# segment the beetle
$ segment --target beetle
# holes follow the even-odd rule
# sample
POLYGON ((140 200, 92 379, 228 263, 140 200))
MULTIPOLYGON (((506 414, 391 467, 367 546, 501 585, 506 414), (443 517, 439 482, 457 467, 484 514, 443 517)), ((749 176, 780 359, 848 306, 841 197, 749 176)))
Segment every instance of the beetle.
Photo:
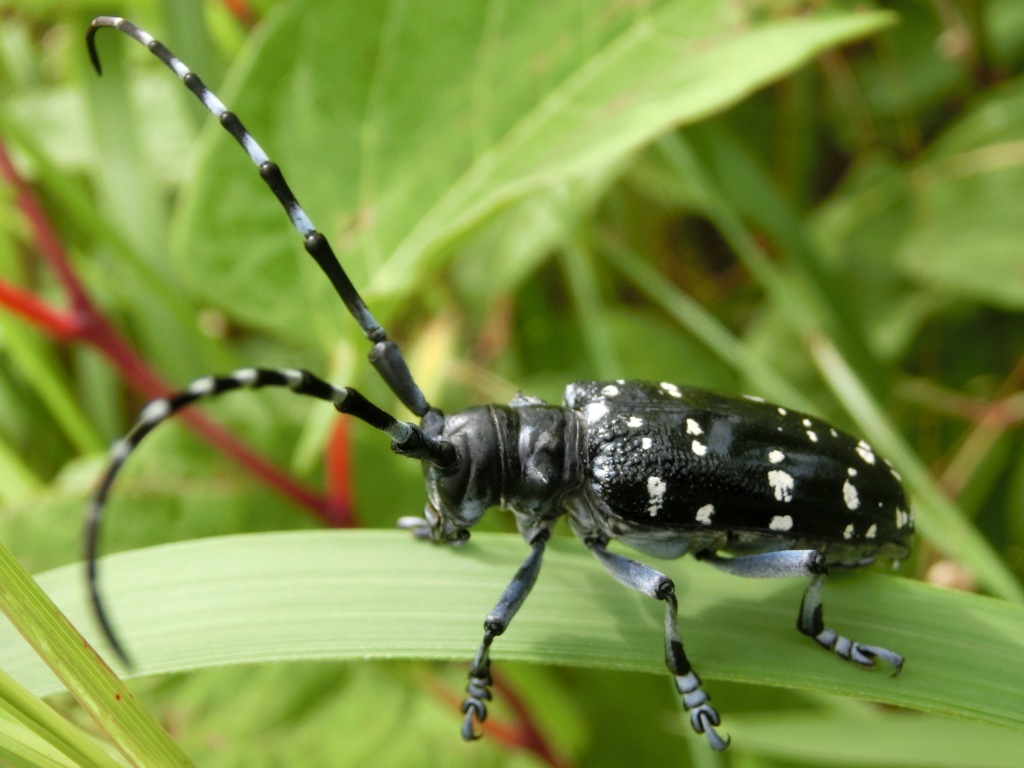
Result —
POLYGON ((99 595, 97 553, 102 512, 116 475, 130 454, 152 429, 184 407, 237 390, 277 387, 322 400, 386 433, 396 454, 422 462, 427 499, 422 517, 401 517, 397 524, 419 539, 461 546, 488 508, 510 510, 530 552, 484 623, 484 636, 470 668, 461 730, 464 740, 477 739, 491 698, 490 651, 494 639, 505 631, 534 586, 552 530, 562 517, 614 580, 665 604, 665 660, 692 726, 716 750, 726 749, 730 739, 719 734, 720 717, 687 657, 677 622, 677 600, 673 581, 654 567, 607 550, 613 539, 654 557, 675 558, 689 554, 733 575, 748 577, 806 576, 810 579, 798 611, 797 629, 843 659, 870 669, 880 658, 899 673, 905 660, 892 650, 851 640, 824 623, 821 589, 831 568, 854 568, 907 556, 915 524, 897 472, 868 445, 813 417, 753 398, 732 398, 668 382, 582 381, 567 385, 562 406, 519 394, 507 405, 485 404, 447 415, 429 403, 415 381, 401 351, 371 314, 326 240, 301 207, 278 168, 243 125, 185 64, 145 31, 120 17, 100 16, 91 23, 85 39, 93 66, 102 72, 94 38, 101 28, 113 28, 143 45, 173 72, 246 152, 302 237, 305 249, 323 271, 372 346, 368 358, 385 383, 420 422, 400 421, 351 388, 335 386, 304 370, 251 368, 198 379, 176 394, 149 402, 128 434, 112 446, 109 464, 91 499, 85 531, 89 590, 101 627, 117 654, 128 660, 99 595))

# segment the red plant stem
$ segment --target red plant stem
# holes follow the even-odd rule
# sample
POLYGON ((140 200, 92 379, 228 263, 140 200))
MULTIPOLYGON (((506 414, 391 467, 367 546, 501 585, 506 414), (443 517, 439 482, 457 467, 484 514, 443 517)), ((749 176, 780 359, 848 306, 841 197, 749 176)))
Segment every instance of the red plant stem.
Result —
POLYGON ((340 414, 333 422, 326 446, 325 467, 328 507, 325 518, 331 526, 343 528, 358 527, 358 521, 355 516, 351 501, 353 497, 353 481, 351 452, 350 419, 340 414))
POLYGON ((553 768, 561 768, 566 764, 556 756, 540 731, 537 727, 533 715, 524 702, 513 689, 508 686, 503 677, 491 672, 492 682, 496 692, 512 709, 516 716, 516 725, 509 735, 514 736, 514 743, 538 756, 553 768))
MULTIPOLYGON (((132 349, 95 307, 71 267, 65 251, 34 193, 15 170, 0 139, 0 175, 15 189, 15 202, 28 222, 40 253, 61 284, 71 303, 71 310, 57 310, 22 290, 6 284, 0 285, 0 302, 17 314, 61 340, 81 341, 93 346, 113 363, 129 387, 147 398, 162 397, 172 390, 132 349)), ((225 430, 196 412, 186 411, 180 415, 190 427, 263 482, 294 502, 328 522, 337 515, 333 510, 338 507, 348 507, 347 498, 331 500, 309 489, 255 453, 225 430)))
POLYGON ((246 0, 224 0, 224 4, 229 12, 242 24, 249 28, 255 25, 257 18, 253 9, 246 0))
MULTIPOLYGON (((553 750, 536 726, 532 714, 518 695, 506 685, 503 678, 491 671, 492 684, 499 698, 509 704, 515 713, 515 721, 511 723, 501 722, 489 713, 486 724, 481 726, 484 736, 508 747, 529 751, 551 768, 569 768, 572 764, 556 756, 553 750)), ((435 680, 429 684, 439 698, 451 704, 454 709, 459 710, 462 702, 452 694, 451 690, 435 680)))
POLYGON ((12 313, 45 330, 52 335, 61 340, 72 338, 76 334, 75 324, 68 313, 55 310, 32 294, 5 281, 0 278, 0 303, 8 308, 12 313))

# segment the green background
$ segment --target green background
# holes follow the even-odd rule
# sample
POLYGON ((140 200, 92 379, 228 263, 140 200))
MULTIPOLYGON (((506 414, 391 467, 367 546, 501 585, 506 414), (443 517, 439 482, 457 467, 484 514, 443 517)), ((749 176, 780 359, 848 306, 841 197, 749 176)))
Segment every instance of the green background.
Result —
MULTIPOLYGON (((525 392, 557 403, 568 380, 638 377, 757 395, 818 414, 865 438, 899 468, 914 499, 920 537, 901 571, 830 580, 824 605, 835 628, 906 654, 903 676, 863 672, 830 658, 792 630, 802 584, 732 580, 690 561, 666 565, 680 583, 682 634, 735 743, 719 758, 688 730, 660 666, 660 607, 616 587, 570 538, 557 542, 533 599, 494 651, 501 686, 486 739, 463 745, 456 708, 484 616, 527 551, 504 514, 492 513, 461 552, 417 546, 397 531, 261 534, 134 552, 103 571, 111 608, 143 674, 226 667, 142 678, 131 686, 198 765, 673 765, 1015 765, 1021 751, 1022 573, 1024 569, 1024 465, 1021 461, 1024 148, 1024 6, 1014 0, 872 3, 771 1, 358 3, 254 2, 247 16, 222 3, 0 3, 0 135, 97 307, 164 378, 178 386, 204 374, 250 364, 305 366, 407 418, 365 363, 366 344, 241 151, 157 60, 111 30, 97 37, 105 77, 89 70, 81 35, 95 13, 124 14, 162 40, 237 112, 287 177, 379 319, 401 344, 428 399, 448 412, 525 392), (916 583, 949 579, 990 597, 956 594, 916 583)), ((105 446, 129 427, 143 401, 101 355, 4 313, 0 326, 0 541, 33 573, 78 561, 83 501, 103 466, 105 446)), ((104 552, 225 534, 322 527, 321 520, 272 493, 178 423, 159 429, 129 464, 113 495, 104 552)), ((344 428, 353 466, 324 469, 324 444, 339 426, 328 407, 269 392, 224 398, 207 412, 307 486, 348 498, 361 528, 386 529, 424 504, 418 469, 361 424, 344 428)), ((0 277, 61 308, 67 299, 40 260, 37 239, 7 185, 0 191, 0 277)), ((32 653, 9 636, 1 666, 36 693, 53 692, 32 653)), ((7 725, 0 753, 13 764, 48 765, 7 725)), ((80 607, 80 570, 49 573, 49 587, 80 607)), ((88 721, 68 696, 53 702, 74 721, 88 721)))

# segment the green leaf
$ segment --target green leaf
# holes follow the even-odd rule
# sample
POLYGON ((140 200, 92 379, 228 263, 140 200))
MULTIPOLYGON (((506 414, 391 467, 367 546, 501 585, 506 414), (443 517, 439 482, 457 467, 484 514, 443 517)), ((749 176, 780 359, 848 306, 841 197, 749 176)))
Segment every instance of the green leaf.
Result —
MULTIPOLYGON (((878 14, 826 16, 847 0, 814 5, 697 0, 646 3, 589 3, 337 4, 283 2, 256 29, 226 83, 189 45, 215 60, 234 58, 222 35, 179 37, 196 16, 191 3, 179 25, 134 17, 205 77, 282 166, 303 204, 336 245, 371 308, 401 340, 423 389, 441 407, 507 400, 517 387, 552 400, 570 378, 592 378, 618 355, 624 376, 673 377, 726 390, 739 385, 700 344, 782 402, 837 416, 846 387, 825 395, 798 338, 771 318, 797 303, 788 289, 763 298, 691 199, 656 200, 628 154, 674 126, 723 109, 826 47, 883 22, 878 14), (565 241, 589 249, 607 234, 637 254, 637 290, 594 266, 605 328, 581 328, 562 304, 566 279, 544 265, 565 241), (599 359, 586 359, 582 341, 590 330, 612 340, 599 359), (441 307, 451 314, 433 324, 420 313, 441 307), (477 271, 445 262, 458 249, 477 271), (588 199, 553 205, 588 184, 588 199), (664 312, 636 298, 661 292, 664 312), (665 314, 689 320, 669 329, 665 314)), ((967 421, 1002 431, 1006 456, 1021 454, 1011 415, 992 428, 963 397, 1002 398, 1012 391, 1020 319, 970 304, 971 298, 1015 307, 1016 284, 995 285, 998 261, 987 257, 1014 204, 959 180, 961 164, 1015 139, 1011 127, 984 110, 960 143, 943 138, 920 154, 922 137, 947 136, 953 106, 995 87, 984 58, 990 41, 1003 73, 1013 71, 1016 36, 993 9, 1018 5, 1005 0, 977 8, 991 35, 971 38, 980 60, 969 62, 934 44, 942 24, 914 10, 886 42, 837 52, 683 136, 775 267, 793 266, 793 244, 817 209, 855 213, 821 235, 827 281, 814 287, 817 304, 838 318, 832 340, 862 382, 923 453, 921 466, 963 467, 963 453, 977 452, 967 421), (900 382, 908 373, 957 390, 952 419, 906 403, 900 382), (880 168, 886 177, 852 197, 849 168, 880 168), (921 239, 948 216, 971 237, 921 239), (985 262, 960 283, 964 256, 977 244, 985 262), (843 336, 862 340, 874 355, 853 355, 843 336), (926 272, 934 242, 940 269, 926 272), (892 96, 879 112, 877 92, 892 96)), ((184 557, 161 567, 142 551, 137 571, 110 569, 112 607, 131 649, 165 656, 164 670, 234 661, 255 642, 254 659, 343 658, 391 654, 395 636, 413 635, 402 655, 436 658, 419 633, 443 632, 442 653, 463 663, 446 671, 440 697, 434 664, 268 665, 258 677, 240 666, 136 685, 176 725, 206 765, 342 764, 319 749, 342 732, 348 764, 411 765, 440 753, 454 764, 526 764, 534 758, 494 744, 461 745, 453 710, 485 615, 526 552, 522 542, 477 536, 462 553, 414 546, 393 533, 393 548, 362 539, 311 558, 312 578, 350 563, 357 569, 315 591, 312 606, 276 568, 306 562, 283 541, 238 557, 255 562, 202 583, 209 570, 184 557), (350 638, 361 614, 344 603, 352 589, 369 595, 381 636, 350 638), (165 601, 173 614, 156 622, 124 602, 135 581, 146 587, 142 603, 165 601), (274 644, 277 617, 323 641, 323 649, 290 637, 274 644), (237 608, 242 626, 227 635, 237 646, 212 653, 187 646, 192 636, 216 649, 237 608), (180 681, 208 705, 183 718, 180 681), (250 702, 249 691, 270 692, 260 703, 287 712, 277 720, 250 702), (168 584, 138 581, 153 566, 168 584), (320 677, 337 706, 321 707, 320 677), (207 605, 207 587, 228 597, 207 605)), ((100 304, 174 381, 237 363, 302 364, 348 383, 368 370, 340 362, 338 333, 357 335, 244 156, 160 63, 122 38, 103 36, 103 56, 118 53, 132 87, 89 100, 103 113, 108 154, 82 147, 80 99, 62 116, 60 95, 6 132, 100 304), (110 199, 139 188, 164 207, 149 234, 136 232, 133 199, 112 208, 94 205, 87 193, 127 179, 110 199), (289 338, 286 344, 228 322, 204 343, 192 320, 208 302, 289 338), (143 322, 180 293, 174 333, 153 333, 143 322), (166 216, 182 201, 171 228, 181 276, 162 274, 166 216), (139 152, 119 153, 117 135, 131 126, 136 114, 139 152), (190 125, 206 127, 202 142, 193 142, 190 125)), ((1002 614, 1004 603, 935 592, 867 574, 829 581, 826 616, 839 630, 907 653, 907 670, 896 680, 843 665, 792 630, 802 584, 742 582, 685 561, 666 565, 684 593, 684 635, 737 744, 783 760, 913 765, 924 756, 1001 766, 1021 752, 1017 731, 929 714, 878 712, 863 700, 820 695, 836 679, 870 687, 845 693, 883 701, 892 688, 917 698, 910 705, 1005 721, 1006 712, 978 713, 979 703, 1002 701, 1001 681, 1018 686, 1020 613, 1002 614), (734 676, 802 692, 725 681, 734 676)), ((660 710, 676 705, 663 669, 658 606, 615 585, 575 544, 555 543, 536 595, 496 647, 499 671, 514 688, 523 667, 535 674, 518 690, 557 753, 588 766, 677 764, 684 718, 660 710), (631 671, 550 669, 504 662, 547 659, 631 671), (560 744, 567 709, 581 718, 575 747, 560 744)), ((155 437, 119 481, 115 503, 146 514, 111 516, 107 548, 291 522, 205 451, 155 437)), ((925 519, 918 530, 972 566, 985 561, 1004 585, 1019 566, 1021 473, 987 456, 973 477, 1001 478, 970 506, 995 553, 925 519)), ((4 21, 3 58, 21 72, 28 98, 85 65, 77 24, 22 18, 19 11, 4 21), (9 47, 17 29, 27 44, 9 47)), ((68 508, 80 499, 66 486, 4 510, 4 541, 28 564, 67 562, 78 550, 68 508)), ((383 460, 378 436, 353 429, 359 519, 380 525, 423 504, 414 465, 383 460)), ((215 415, 281 459, 292 443, 301 406, 268 412, 274 396, 238 395, 215 415)), ((68 445, 38 458, 60 429, 55 420, 28 419, 18 369, 0 376, 7 423, 32 427, 12 442, 39 477, 48 478, 70 457, 68 445)), ((118 428, 124 396, 61 350, 65 377, 107 440, 118 428)), ((16 264, 32 251, 19 216, 7 212, 16 264)), ((11 638, 0 656, 34 675, 30 652, 11 638)), ((82 612, 80 574, 71 570, 63 587, 82 612)), ((310 434, 326 428, 320 410, 310 412, 310 434)), ((937 505, 918 495, 922 514, 937 505)))
MULTIPOLYGON (((306 0, 291 5, 266 25, 258 44, 248 50, 223 89, 224 98, 284 169, 322 231, 334 240, 355 283, 378 295, 409 292, 453 240, 501 208, 537 189, 606 169, 672 127, 722 111, 828 48, 868 35, 892 22, 892 15, 871 12, 806 18, 749 17, 739 4, 702 0, 637 5, 581 0, 556 4, 530 0, 505 8, 482 2, 460 3, 458 9, 432 3, 386 4, 306 0), (345 29, 345 44, 338 44, 338 29, 345 29)), ((174 247, 182 278, 216 304, 247 321, 289 335, 309 332, 310 297, 322 299, 331 319, 337 315, 336 301, 306 261, 294 233, 281 226, 282 212, 256 181, 238 184, 246 159, 214 125, 208 129, 200 181, 187 195, 174 247)))
POLYGON ((1020 763, 1020 750, 1024 742, 1019 731, 933 716, 894 712, 853 712, 848 709, 826 714, 816 711, 755 716, 742 714, 732 719, 733 738, 752 749, 777 758, 809 765, 870 765, 930 768, 960 768, 973 765, 984 765, 988 768, 1017 768, 1020 763), (842 762, 843 754, 851 756, 848 761, 842 762))
MULTIPOLYGON (((425 658, 470 660, 481 638, 481 622, 525 556, 527 549, 517 535, 478 534, 461 550, 414 543, 403 532, 355 531, 257 534, 201 540, 112 555, 101 562, 106 603, 142 675, 230 664, 309 659, 425 658)), ((993 599, 941 590, 903 579, 868 573, 833 577, 824 590, 827 622, 860 641, 888 646, 906 655, 906 667, 899 677, 861 670, 824 652, 793 629, 803 580, 740 580, 687 559, 660 563, 679 586, 681 628, 691 660, 713 693, 718 679, 839 694, 1014 728, 1024 727, 1024 608, 993 599)), ((559 539, 551 543, 537 587, 509 630, 494 644, 494 659, 664 674, 661 606, 616 584, 577 542, 559 539)), ((38 695, 55 691, 59 686, 33 653, 8 632, 0 633, 0 665, 38 695)), ((43 574, 38 581, 82 628, 92 626, 82 591, 82 571, 77 565, 43 574)))
MULTIPOLYGON (((55 684, 58 678, 83 707, 112 738, 123 755, 135 766, 187 766, 192 765, 121 680, 105 665, 64 616, 4 547, 0 544, 0 608, 13 624, 3 628, 13 644, 18 631, 23 639, 18 645, 55 684)), ((72 727, 41 702, 25 694, 8 676, 17 677, 16 667, 0 663, 6 674, 0 677, 5 710, 54 748, 80 765, 105 768, 113 761, 81 732, 72 727)), ((32 741, 19 742, 11 746, 25 755, 36 747, 32 741)))
POLYGON ((916 279, 956 297, 974 298, 1012 311, 1024 308, 1024 257, 1021 246, 1021 225, 1024 215, 1024 79, 1017 78, 974 105, 944 137, 911 176, 915 216, 898 256, 901 267, 916 279))
POLYGON ((81 768, 86 765, 100 768, 116 768, 120 765, 87 735, 62 717, 42 701, 17 684, 7 673, 0 670, 0 765, 43 766, 47 768, 81 768))

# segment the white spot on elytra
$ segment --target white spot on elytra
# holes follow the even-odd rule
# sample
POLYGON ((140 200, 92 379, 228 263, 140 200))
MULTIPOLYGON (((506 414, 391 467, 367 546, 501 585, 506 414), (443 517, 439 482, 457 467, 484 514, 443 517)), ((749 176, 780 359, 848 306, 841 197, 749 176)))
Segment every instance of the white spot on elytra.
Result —
POLYGON ((854 524, 850 522, 845 528, 842 533, 844 540, 849 540, 853 538, 854 532, 854 524))
POLYGON ((635 416, 631 416, 626 423, 627 427, 636 428, 643 426, 644 423, 643 420, 635 416))
POLYGON ((707 446, 703 444, 698 440, 694 440, 691 445, 691 449, 695 455, 702 457, 707 453, 707 446))
POLYGON ((763 403, 765 402, 764 398, 758 396, 750 395, 743 395, 744 399, 754 402, 763 403))
POLYGON ((778 464, 785 460, 785 454, 781 450, 776 449, 769 451, 768 458, 769 462, 773 464, 778 464))
POLYGON ((712 516, 715 511, 713 504, 706 504, 699 508, 695 516, 695 520, 705 525, 710 525, 712 516))
POLYGON ((834 428, 830 428, 830 435, 834 438, 838 437, 839 435, 838 431, 834 428))
POLYGON ((845 480, 843 487, 843 500, 849 510, 856 510, 860 505, 859 495, 855 486, 849 480, 845 480))
POLYGON ((609 409, 604 403, 591 403, 584 407, 583 412, 584 418, 588 424, 595 424, 606 416, 609 409))
POLYGON ((872 539, 876 538, 877 532, 877 524, 872 524, 868 529, 865 534, 865 538, 872 539))
POLYGON ((608 385, 603 387, 601 391, 602 394, 608 397, 614 397, 620 394, 620 391, 618 387, 614 385, 608 385))
POLYGON ((649 495, 649 502, 647 510, 652 517, 656 516, 662 507, 667 485, 660 477, 654 476, 650 476, 647 480, 647 488, 649 495))
POLYGON ((809 440, 813 443, 818 442, 818 438, 816 433, 811 430, 806 430, 806 434, 809 440))
POLYGON ((787 409, 783 407, 779 407, 778 406, 777 411, 781 416, 786 416, 788 413, 787 409))
POLYGON ((856 469, 851 467, 847 468, 847 473, 849 477, 854 477, 858 474, 856 469))
POLYGON ((902 482, 903 478, 894 468, 890 468, 890 472, 891 476, 899 482, 902 482))
POLYGON ((874 465, 876 461, 876 458, 870 445, 862 440, 858 442, 855 450, 864 462, 870 465, 874 465))
POLYGON ((768 484, 772 487, 776 500, 786 502, 791 502, 793 497, 794 478, 786 472, 781 470, 772 470, 767 473, 768 484))
POLYGON ((793 518, 789 515, 779 515, 772 518, 769 524, 769 529, 776 531, 789 531, 793 526, 793 518))
POLYGON ((659 387, 669 395, 675 398, 682 398, 682 393, 678 386, 669 382, 661 382, 659 387))
POLYGON ((910 516, 908 512, 897 508, 895 512, 896 524, 897 528, 901 529, 907 526, 910 522, 910 516))
POLYGON ((649 437, 643 437, 641 441, 641 447, 646 450, 652 448, 652 439, 649 437))
POLYGON ((812 423, 810 419, 806 418, 805 417, 802 421, 803 426, 808 428, 812 426, 812 423))
POLYGON ((697 421, 691 418, 687 418, 687 433, 691 435, 699 435, 703 434, 703 430, 697 422, 697 421))

